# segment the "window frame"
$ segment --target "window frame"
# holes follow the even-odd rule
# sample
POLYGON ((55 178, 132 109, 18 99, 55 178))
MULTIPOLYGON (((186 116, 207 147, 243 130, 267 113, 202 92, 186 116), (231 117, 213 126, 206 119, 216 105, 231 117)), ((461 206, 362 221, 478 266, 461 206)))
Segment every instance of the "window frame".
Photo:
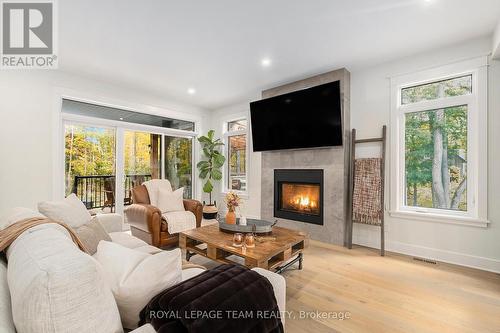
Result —
POLYGON ((248 199, 249 187, 249 160, 250 156, 249 151, 249 117, 246 115, 240 115, 238 116, 233 116, 224 120, 223 123, 223 132, 224 152, 223 154, 226 158, 227 163, 224 164, 223 176, 222 180, 223 188, 222 194, 226 194, 229 192, 234 192, 244 199, 248 199), (229 138, 233 136, 240 136, 244 134, 246 139, 245 158, 245 170, 246 188, 244 191, 240 190, 234 190, 229 187, 229 138), (229 123, 241 120, 247 120, 247 125, 245 130, 229 131, 228 128, 229 123))
POLYGON ((487 160, 487 57, 480 57, 465 61, 391 78, 391 149, 392 162, 390 170, 391 176, 390 212, 391 216, 416 220, 450 223, 484 227, 488 226, 487 213, 487 163, 479 163, 487 160), (461 105, 467 105, 467 211, 459 211, 409 206, 405 204, 406 184, 405 173, 405 115, 409 113, 434 110, 461 105), (402 104, 401 96, 402 89, 464 76, 472 75, 472 93, 464 95, 447 97, 433 100, 424 100, 416 103, 402 104))

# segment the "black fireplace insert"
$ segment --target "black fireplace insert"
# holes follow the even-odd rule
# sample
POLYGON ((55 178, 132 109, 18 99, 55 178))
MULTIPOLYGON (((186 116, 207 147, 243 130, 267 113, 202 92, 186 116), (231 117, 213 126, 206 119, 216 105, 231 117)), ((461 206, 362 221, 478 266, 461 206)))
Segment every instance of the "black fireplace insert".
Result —
POLYGON ((323 169, 274 169, 274 216, 318 225, 323 225, 323 169))

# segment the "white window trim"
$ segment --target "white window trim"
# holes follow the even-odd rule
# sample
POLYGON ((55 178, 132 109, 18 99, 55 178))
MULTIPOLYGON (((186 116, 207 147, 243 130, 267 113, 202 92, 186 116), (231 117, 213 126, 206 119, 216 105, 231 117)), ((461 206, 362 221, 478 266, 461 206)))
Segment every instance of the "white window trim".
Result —
POLYGON ((222 194, 226 194, 230 192, 237 193, 241 198, 245 199, 249 199, 249 162, 250 158, 249 149, 249 120, 248 113, 243 114, 233 115, 224 119, 222 126, 223 139, 224 145, 223 151, 226 158, 227 163, 225 163, 223 168, 222 189, 222 194), (246 191, 232 190, 229 187, 228 177, 229 171, 229 158, 228 154, 229 144, 229 136, 236 136, 239 135, 246 135, 246 159, 245 164, 246 176, 245 174, 246 182, 246 191), (240 120, 247 120, 247 126, 246 130, 232 131, 228 131, 228 123, 240 120))
POLYGON ((487 71, 488 61, 486 56, 472 59, 414 73, 391 77, 391 150, 390 185, 390 214, 394 217, 423 221, 457 224, 481 227, 487 227, 489 222, 487 218, 487 88, 487 71), (467 202, 469 207, 467 212, 444 211, 439 209, 404 206, 404 170, 405 160, 404 121, 406 113, 411 112, 431 110, 455 105, 468 105, 468 122, 470 130, 468 132, 467 202), (437 81, 472 74, 472 94, 402 105, 400 91, 404 88, 437 81))

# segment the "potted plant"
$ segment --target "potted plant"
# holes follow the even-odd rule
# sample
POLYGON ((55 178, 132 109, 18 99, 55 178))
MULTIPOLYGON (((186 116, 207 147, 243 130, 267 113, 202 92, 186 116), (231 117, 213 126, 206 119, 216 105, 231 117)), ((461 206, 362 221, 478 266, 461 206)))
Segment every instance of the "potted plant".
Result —
POLYGON ((216 202, 212 203, 212 198, 211 194, 213 190, 213 185, 212 181, 218 181, 222 179, 222 173, 221 169, 225 161, 225 157, 221 153, 219 148, 225 144, 218 138, 214 139, 215 130, 210 130, 206 136, 198 137, 203 153, 204 160, 200 161, 197 165, 199 172, 199 178, 206 180, 203 186, 203 191, 209 194, 209 203, 207 206, 204 201, 203 214, 204 219, 214 219, 217 214, 216 202))

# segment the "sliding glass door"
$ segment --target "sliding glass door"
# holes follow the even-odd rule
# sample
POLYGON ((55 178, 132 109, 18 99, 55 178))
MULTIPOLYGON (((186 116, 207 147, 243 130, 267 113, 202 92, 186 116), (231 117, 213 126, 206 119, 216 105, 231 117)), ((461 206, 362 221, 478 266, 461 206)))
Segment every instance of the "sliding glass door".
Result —
POLYGON ((104 212, 109 212, 113 211, 115 205, 114 192, 116 161, 116 130, 112 128, 88 125, 70 123, 66 123, 64 127, 65 153, 65 196, 75 193, 82 201, 89 210, 94 210, 104 212))
POLYGON ((152 179, 162 179, 161 168, 161 135, 145 132, 126 130, 124 132, 124 180, 123 184, 124 192, 124 205, 128 205, 132 203, 132 198, 131 191, 133 187, 140 185, 145 181, 152 179))
POLYGON ((193 138, 168 136, 164 136, 165 149, 164 153, 165 159, 165 178, 170 181, 174 189, 184 187, 184 198, 192 198, 193 194, 192 183, 193 185, 193 148, 192 146, 193 138))
POLYGON ((65 146, 65 195, 75 193, 92 213, 122 212, 126 206, 132 204, 133 199, 131 193, 133 188, 150 179, 169 179, 174 190, 184 186, 184 198, 193 198, 194 187, 193 174, 194 162, 193 141, 196 136, 194 122, 77 101, 62 99, 62 112, 65 146))

